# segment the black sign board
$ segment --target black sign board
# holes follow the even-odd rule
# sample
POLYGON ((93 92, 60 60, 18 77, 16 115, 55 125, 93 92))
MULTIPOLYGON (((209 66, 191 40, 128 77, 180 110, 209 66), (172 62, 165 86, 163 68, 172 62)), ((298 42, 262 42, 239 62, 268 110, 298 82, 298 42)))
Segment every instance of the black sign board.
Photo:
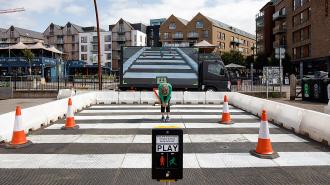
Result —
POLYGON ((152 179, 163 180, 175 180, 182 179, 183 175, 183 133, 182 129, 161 128, 163 129, 153 129, 152 132, 152 179))

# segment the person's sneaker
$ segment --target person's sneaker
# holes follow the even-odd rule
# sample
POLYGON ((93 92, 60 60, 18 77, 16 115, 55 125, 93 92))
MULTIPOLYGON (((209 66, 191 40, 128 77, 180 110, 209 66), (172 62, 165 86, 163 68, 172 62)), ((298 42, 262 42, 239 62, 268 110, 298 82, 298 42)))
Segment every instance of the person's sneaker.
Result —
POLYGON ((166 121, 164 116, 162 116, 161 121, 164 122, 166 121))
POLYGON ((170 121, 170 117, 168 116, 167 116, 165 121, 168 122, 170 121))

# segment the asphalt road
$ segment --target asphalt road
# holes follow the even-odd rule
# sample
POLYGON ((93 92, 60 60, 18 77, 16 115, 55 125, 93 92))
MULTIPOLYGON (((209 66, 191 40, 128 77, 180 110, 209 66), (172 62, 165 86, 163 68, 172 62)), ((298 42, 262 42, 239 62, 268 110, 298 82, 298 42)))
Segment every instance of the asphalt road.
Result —
POLYGON ((60 120, 47 127, 33 132, 28 137, 34 144, 26 148, 11 150, 0 147, 0 185, 15 184, 30 185, 45 184, 93 184, 97 185, 122 184, 141 185, 161 183, 151 179, 151 129, 159 125, 166 125, 182 127, 184 134, 183 140, 184 162, 183 179, 173 184, 267 184, 330 184, 330 149, 324 145, 294 134, 290 131, 269 124, 273 148, 279 153, 280 157, 272 160, 260 159, 250 155, 249 151, 255 148, 258 137, 259 118, 231 106, 233 125, 218 125, 222 108, 222 105, 178 105, 172 107, 172 120, 169 124, 160 123, 159 107, 148 105, 96 105, 79 112, 75 117, 76 121, 80 126, 80 130, 60 130, 65 120, 60 120))

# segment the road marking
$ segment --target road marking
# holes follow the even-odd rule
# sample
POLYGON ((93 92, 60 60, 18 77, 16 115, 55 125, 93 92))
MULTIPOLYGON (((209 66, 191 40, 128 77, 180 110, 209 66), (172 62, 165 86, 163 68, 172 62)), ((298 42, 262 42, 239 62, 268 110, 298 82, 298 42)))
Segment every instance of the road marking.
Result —
MULTIPOLYGON (((123 109, 117 110, 103 110, 94 109, 90 110, 84 110, 79 113, 96 113, 94 114, 101 113, 141 113, 152 112, 156 112, 160 113, 160 109, 147 109, 127 110, 123 109)), ((171 112, 180 113, 184 112, 185 113, 191 112, 193 113, 197 113, 201 112, 206 113, 221 113, 222 111, 222 109, 218 108, 220 109, 172 109, 171 112)), ((237 112, 242 113, 245 111, 238 109, 230 109, 230 112, 237 112)))
MULTIPOLYGON (((231 128, 259 128, 260 124, 259 122, 253 123, 237 123, 229 125, 220 124, 216 123, 163 123, 157 122, 159 123, 107 123, 79 124, 80 129, 143 129, 154 128, 161 125, 162 126, 175 126, 179 128, 224 128, 222 129, 231 128)), ((44 129, 60 129, 63 125, 64 124, 54 124, 44 129)), ((278 128, 278 127, 272 124, 269 124, 269 128, 278 128)))
MULTIPOLYGON (((83 155, 77 154, 0 154, 0 168, 5 168, 9 169, 14 168, 19 169, 26 168, 30 169, 47 168, 86 169, 102 168, 106 169, 117 168, 151 168, 151 154, 84 154, 83 155)), ((280 157, 272 160, 266 159, 262 159, 252 156, 248 153, 185 153, 183 159, 184 159, 183 164, 184 168, 236 168, 259 167, 270 167, 293 166, 330 166, 330 152, 279 152, 280 157)))
MULTIPOLYGON (((157 106, 151 105, 95 105, 90 107, 88 107, 92 109, 97 108, 104 108, 102 109, 109 108, 107 109, 116 108, 155 108, 159 109, 160 107, 160 105, 155 105, 157 106)), ((210 104, 200 105, 181 105, 175 104, 177 105, 171 105, 171 108, 195 108, 208 109, 217 108, 221 108, 224 106, 222 105, 214 105, 210 104)), ((230 106, 230 108, 233 108, 233 106, 230 106)))
MULTIPOLYGON (((160 119, 160 115, 151 115, 137 114, 135 115, 113 115, 93 116, 75 116, 75 120, 116 120, 120 119, 131 120, 144 119, 146 120, 155 119, 159 120, 160 119)), ((220 119, 220 114, 216 115, 200 115, 194 114, 196 115, 170 115, 171 119, 216 119, 220 119)), ((234 119, 259 119, 255 116, 251 115, 231 115, 231 118, 234 119)))
MULTIPOLYGON (((34 143, 151 143, 151 135, 91 135, 84 134, 80 135, 31 135, 27 138, 34 143)), ((230 142, 258 142, 258 134, 188 134, 184 134, 183 139, 183 143, 207 143, 230 142)), ((296 136, 292 134, 272 134, 270 137, 272 142, 309 142, 296 136)))

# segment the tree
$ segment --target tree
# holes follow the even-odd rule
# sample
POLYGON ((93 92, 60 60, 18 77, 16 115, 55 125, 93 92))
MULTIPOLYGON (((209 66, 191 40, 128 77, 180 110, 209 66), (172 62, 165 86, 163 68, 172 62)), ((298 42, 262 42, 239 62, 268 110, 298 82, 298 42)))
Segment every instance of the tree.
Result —
POLYGON ((27 49, 26 49, 22 50, 23 57, 25 58, 25 59, 29 64, 29 74, 31 77, 32 73, 32 61, 34 57, 34 55, 31 50, 27 49))
POLYGON ((250 68, 251 64, 253 63, 254 65, 254 55, 249 55, 251 56, 247 56, 245 60, 245 66, 246 68, 250 68))
POLYGON ((231 63, 234 63, 240 65, 244 65, 244 57, 241 53, 241 52, 236 50, 232 50, 229 52, 224 52, 221 57, 225 65, 227 65, 231 63))

